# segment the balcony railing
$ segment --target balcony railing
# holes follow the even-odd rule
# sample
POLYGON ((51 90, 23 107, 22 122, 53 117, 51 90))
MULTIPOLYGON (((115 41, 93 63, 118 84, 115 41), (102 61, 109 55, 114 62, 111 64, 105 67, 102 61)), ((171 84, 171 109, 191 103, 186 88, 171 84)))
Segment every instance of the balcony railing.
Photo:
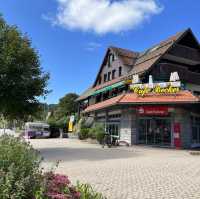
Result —
POLYGON ((181 45, 177 44, 176 43, 175 48, 174 48, 168 53, 170 54, 178 57, 182 57, 188 59, 200 62, 200 52, 199 50, 188 47, 181 45))

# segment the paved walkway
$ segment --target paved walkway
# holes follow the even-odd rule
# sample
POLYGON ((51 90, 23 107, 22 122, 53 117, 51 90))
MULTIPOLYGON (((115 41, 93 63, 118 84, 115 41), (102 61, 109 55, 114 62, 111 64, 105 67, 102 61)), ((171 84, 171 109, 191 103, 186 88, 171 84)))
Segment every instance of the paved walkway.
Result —
POLYGON ((45 158, 45 167, 50 168, 57 160, 61 160, 57 170, 59 173, 67 174, 74 183, 78 180, 82 182, 89 183, 98 191, 101 192, 110 199, 175 199, 200 199, 200 156, 194 156, 189 154, 188 151, 143 147, 139 146, 135 147, 106 148, 102 148, 98 145, 86 143, 71 139, 43 139, 41 140, 31 140, 31 142, 35 148, 39 149, 45 158))

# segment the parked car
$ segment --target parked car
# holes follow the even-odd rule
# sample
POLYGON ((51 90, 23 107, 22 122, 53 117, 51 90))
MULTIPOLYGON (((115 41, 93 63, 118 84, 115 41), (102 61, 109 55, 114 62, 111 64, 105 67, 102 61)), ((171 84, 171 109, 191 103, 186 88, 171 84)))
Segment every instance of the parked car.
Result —
POLYGON ((25 137, 32 138, 46 138, 50 137, 50 134, 49 125, 45 123, 39 122, 29 122, 25 123, 25 137))
POLYGON ((58 127, 54 126, 50 126, 50 138, 56 138, 60 137, 60 131, 58 127))
POLYGON ((8 129, 0 129, 0 136, 1 136, 5 134, 9 135, 16 136, 16 134, 14 130, 8 129))

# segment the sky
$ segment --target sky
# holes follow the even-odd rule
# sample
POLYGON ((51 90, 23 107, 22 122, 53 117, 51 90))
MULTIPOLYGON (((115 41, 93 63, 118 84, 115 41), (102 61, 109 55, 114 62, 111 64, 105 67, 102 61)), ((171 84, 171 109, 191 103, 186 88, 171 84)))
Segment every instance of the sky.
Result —
POLYGON ((0 12, 8 23, 12 25, 17 25, 22 32, 27 34, 31 38, 33 47, 37 49, 40 55, 41 65, 46 72, 49 72, 51 77, 48 85, 48 89, 53 91, 45 98, 40 100, 49 103, 58 103, 59 99, 69 92, 73 92, 80 94, 90 86, 94 81, 98 70, 102 62, 107 48, 111 45, 136 51, 142 51, 156 44, 174 34, 190 27, 199 41, 200 39, 200 0, 116 0, 0 0, 0 12))

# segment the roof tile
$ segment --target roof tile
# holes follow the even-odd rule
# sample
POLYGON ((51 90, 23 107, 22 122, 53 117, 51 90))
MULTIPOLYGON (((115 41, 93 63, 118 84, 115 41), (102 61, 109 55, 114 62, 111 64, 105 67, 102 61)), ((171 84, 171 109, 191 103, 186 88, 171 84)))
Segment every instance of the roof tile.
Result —
POLYGON ((174 104, 181 103, 179 104, 190 103, 200 103, 200 99, 196 96, 194 96, 191 92, 184 90, 186 91, 181 91, 178 93, 174 95, 158 95, 154 94, 148 95, 144 97, 141 97, 134 93, 123 94, 104 101, 90 106, 85 109, 84 112, 85 113, 102 109, 119 104, 131 104, 135 105, 144 104, 156 104, 160 103, 167 104, 174 104))

